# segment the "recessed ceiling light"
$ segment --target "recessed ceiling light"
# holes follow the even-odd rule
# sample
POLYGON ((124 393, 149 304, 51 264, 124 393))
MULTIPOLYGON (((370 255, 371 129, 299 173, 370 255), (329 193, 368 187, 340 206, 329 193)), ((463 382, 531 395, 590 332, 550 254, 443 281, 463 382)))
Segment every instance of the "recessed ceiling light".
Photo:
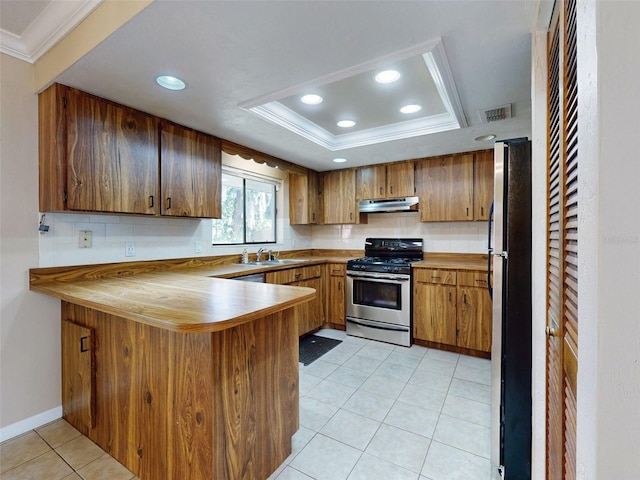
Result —
POLYGON ((334 157, 333 162, 338 163, 344 163, 348 160, 345 158, 335 158, 334 157))
POLYGON ((401 113, 408 114, 415 113, 421 110, 423 108, 419 105, 413 104, 409 105, 407 105, 402 107, 400 110, 401 113))
POLYGON ((157 77, 156 82, 161 86, 167 89, 172 90, 183 90, 186 86, 185 82, 178 78, 172 76, 165 75, 157 77))
POLYGON ((475 141, 480 141, 478 142, 494 140, 496 137, 497 136, 493 134, 489 134, 487 135, 482 135, 475 138, 475 141))
POLYGON ((342 120, 337 122, 337 126, 344 128, 347 128, 352 127, 355 125, 355 121, 351 120, 342 120))
POLYGON ((316 94, 308 94, 301 97, 301 101, 306 104, 313 105, 321 103, 324 99, 322 97, 316 94))
POLYGON ((375 76, 375 80, 379 83, 385 84, 392 83, 398 80, 402 76, 399 72, 395 70, 386 70, 381 72, 380 72, 375 76))

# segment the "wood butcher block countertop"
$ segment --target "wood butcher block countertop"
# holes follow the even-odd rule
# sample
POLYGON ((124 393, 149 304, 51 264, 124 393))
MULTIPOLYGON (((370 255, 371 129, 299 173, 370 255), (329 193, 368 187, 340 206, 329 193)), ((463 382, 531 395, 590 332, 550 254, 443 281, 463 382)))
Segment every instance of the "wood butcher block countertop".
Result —
MULTIPOLYGON (((72 303, 163 329, 186 333, 216 332, 256 320, 315 298, 316 292, 311 288, 229 280, 235 277, 288 268, 296 268, 327 263, 346 263, 348 259, 363 256, 359 251, 321 251, 308 251, 297 257, 302 261, 284 265, 253 266, 230 263, 228 258, 183 259, 30 269, 30 289, 72 303)), ((425 254, 425 260, 411 264, 415 268, 425 268, 486 270, 486 256, 470 254, 425 254)))
POLYGON ((67 282, 32 285, 31 289, 72 303, 149 325, 177 332, 190 333, 215 332, 258 319, 315 298, 316 292, 313 288, 285 286, 208 277, 185 271, 134 274, 119 278, 105 278, 67 282))

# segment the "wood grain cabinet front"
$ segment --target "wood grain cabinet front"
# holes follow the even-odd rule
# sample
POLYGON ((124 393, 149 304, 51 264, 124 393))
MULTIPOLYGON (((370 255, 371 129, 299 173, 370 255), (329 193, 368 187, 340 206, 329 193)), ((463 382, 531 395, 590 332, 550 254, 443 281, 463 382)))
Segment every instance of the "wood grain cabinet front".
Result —
POLYGON ((486 286, 487 281, 486 272, 424 269, 414 269, 413 276, 413 327, 414 339, 483 352, 491 352, 491 339, 492 305, 486 286))
POLYGON ((41 212, 74 211, 146 215, 167 215, 220 218, 221 163, 220 139, 175 125, 163 127, 159 134, 161 119, 156 117, 60 84, 54 84, 39 95, 39 206, 41 212))
POLYGON ((361 223, 355 193, 356 177, 354 169, 344 169, 325 172, 322 173, 323 191, 323 224, 354 224, 361 223))
POLYGON ((409 196, 415 195, 414 172, 414 165, 413 161, 406 161, 387 164, 363 167, 356 169, 356 200, 393 198, 409 196))
POLYGON ((327 271, 327 322, 335 326, 346 327, 345 293, 346 271, 346 264, 329 263, 326 267, 327 271))
POLYGON ((320 328, 324 322, 324 284, 323 267, 319 265, 304 267, 280 270, 266 273, 265 278, 266 282, 276 284, 308 287, 316 290, 316 298, 313 300, 294 307, 294 315, 296 319, 298 327, 298 335, 300 336, 320 328))
POLYGON ((320 175, 316 172, 310 170, 305 174, 289 173, 289 220, 291 225, 310 224, 322 224, 322 184, 320 179, 320 175))

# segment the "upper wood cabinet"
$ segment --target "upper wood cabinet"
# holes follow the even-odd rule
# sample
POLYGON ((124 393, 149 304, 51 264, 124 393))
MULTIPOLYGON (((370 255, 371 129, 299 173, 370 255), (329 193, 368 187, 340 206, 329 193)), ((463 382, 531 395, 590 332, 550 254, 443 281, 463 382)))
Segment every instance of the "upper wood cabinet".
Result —
POLYGON ((322 173, 323 191, 323 224, 352 224, 360 222, 355 193, 355 170, 351 169, 342 169, 322 173))
POLYGON ((393 198, 396 197, 413 196, 415 194, 414 175, 414 164, 412 160, 407 162, 399 162, 383 165, 376 165, 358 168, 356 172, 356 200, 393 198))
POLYGON ((415 177, 416 188, 419 199, 420 220, 424 222, 487 220, 488 212, 493 196, 493 155, 492 150, 479 152, 451 155, 423 159, 416 162, 415 177))
POLYGON ((474 220, 488 220, 490 207, 493 200, 494 186, 494 150, 485 150, 474 153, 474 220))
POLYGON ((210 218, 221 218, 221 152, 219 139, 175 124, 163 123, 160 130, 161 187, 162 215, 210 218))
POLYGON ((198 217, 220 217, 221 176, 219 140, 214 137, 177 126, 164 126, 161 140, 159 132, 160 119, 156 117, 62 85, 54 84, 39 95, 39 207, 41 212, 68 211, 79 211, 130 214, 191 216, 198 217), (172 205, 168 209, 168 197, 172 205))
POLYGON ((317 224, 322 223, 322 205, 320 176, 315 172, 310 171, 306 174, 289 173, 289 214, 290 224, 294 225, 301 224, 317 224))

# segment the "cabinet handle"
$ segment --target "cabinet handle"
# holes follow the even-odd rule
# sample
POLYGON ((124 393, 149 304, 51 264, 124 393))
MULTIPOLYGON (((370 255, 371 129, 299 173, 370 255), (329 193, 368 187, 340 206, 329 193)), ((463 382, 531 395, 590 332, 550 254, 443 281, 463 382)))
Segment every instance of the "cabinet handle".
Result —
POLYGON ((393 186, 390 186, 390 193, 393 194, 393 186))
POLYGON ((482 279, 476 279, 475 282, 479 283, 486 284, 487 281, 482 279))
POLYGON ((302 275, 301 273, 297 273, 296 275, 295 273, 295 279, 298 280, 299 280, 302 275))
POLYGON ((338 282, 338 290, 340 291, 342 289, 341 282, 338 282))
POLYGON ((154 206, 154 197, 155 196, 151 195, 149 197, 149 208, 153 208, 154 206))
POLYGON ((337 269, 332 270, 332 273, 335 274, 340 274, 341 272, 341 270, 337 269))
POLYGON ((85 342, 88 338, 89 337, 85 336, 80 338, 80 352, 82 353, 87 351, 90 350, 86 347, 85 342))
POLYGON ((467 303, 467 299, 466 294, 463 294, 463 303, 465 304, 467 303))
POLYGON ((439 276, 432 276, 431 278, 434 280, 438 280, 442 278, 439 276))
POLYGON ((466 215, 468 218, 469 214, 469 209, 467 206, 466 211, 466 215))
POLYGON ((380 187, 379 190, 380 195, 384 194, 383 193, 383 187, 380 187))
POLYGON ((453 301, 452 300, 452 295, 450 291, 448 295, 449 297, 449 302, 453 301))
POLYGON ((349 215, 349 219, 352 220, 353 220, 353 212, 350 212, 349 215))
POLYGON ((167 199, 167 210, 170 209, 171 209, 172 205, 172 199, 173 198, 169 197, 167 199))
POLYGON ((484 208, 482 207, 480 207, 481 212, 481 216, 484 216, 484 208))
POLYGON ((312 221, 315 221, 315 213, 312 213, 312 221))

